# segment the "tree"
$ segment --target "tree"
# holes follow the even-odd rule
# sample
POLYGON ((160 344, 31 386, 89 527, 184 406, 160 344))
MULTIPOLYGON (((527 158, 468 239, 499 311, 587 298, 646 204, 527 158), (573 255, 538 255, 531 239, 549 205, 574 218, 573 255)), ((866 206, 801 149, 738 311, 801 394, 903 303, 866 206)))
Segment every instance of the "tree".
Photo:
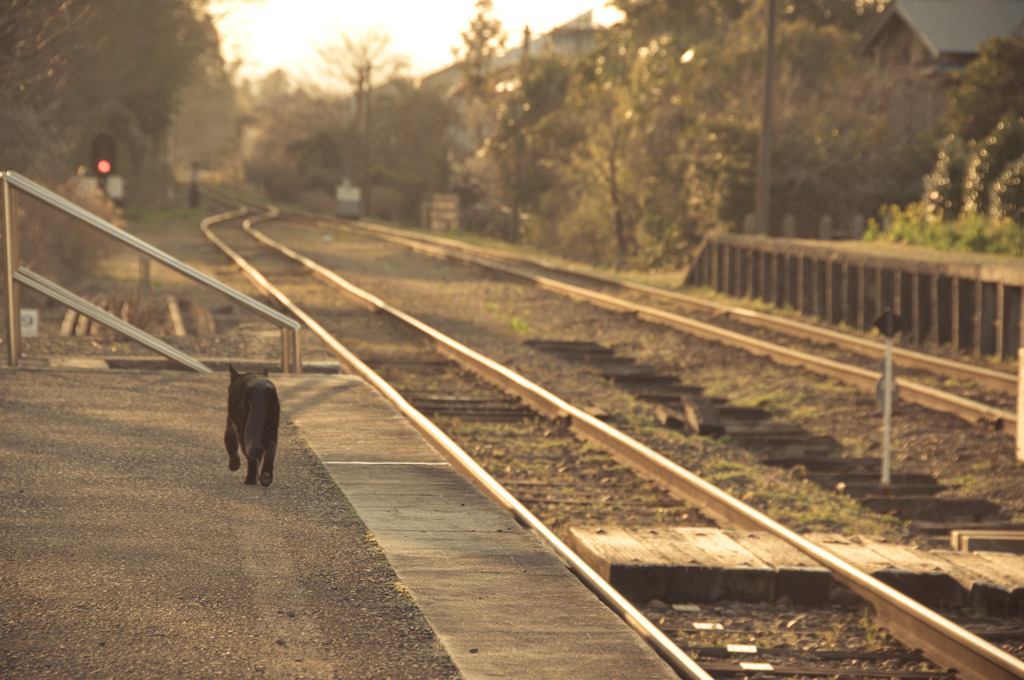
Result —
POLYGON ((493 16, 493 0, 476 0, 475 5, 477 13, 470 23, 470 27, 461 34, 463 45, 462 57, 465 81, 468 89, 473 96, 484 96, 489 89, 491 71, 494 60, 503 53, 506 36, 502 29, 502 22, 493 16))
POLYGON ((521 86, 512 91, 498 107, 495 130, 486 151, 494 160, 500 173, 502 192, 501 198, 517 211, 537 212, 543 193, 553 185, 555 177, 547 150, 565 133, 559 124, 569 84, 569 63, 561 58, 535 58, 524 53, 524 59, 528 59, 528 68, 522 67, 520 74, 521 86))
POLYGON ((377 161, 373 182, 375 186, 388 187, 396 198, 389 207, 390 217, 409 220, 418 220, 420 205, 434 192, 444 191, 448 189, 450 171, 447 160, 448 146, 448 131, 455 119, 454 113, 438 92, 415 88, 409 80, 395 80, 378 95, 373 125, 374 157, 377 161))
POLYGON ((122 169, 129 173, 141 172, 145 163, 159 160, 165 135, 177 105, 177 94, 192 72, 194 61, 203 53, 217 50, 218 38, 207 14, 187 0, 152 0, 142 4, 131 0, 38 0, 5 4, 0 11, 0 91, 4 102, 0 135, 8 136, 2 146, 7 166, 34 174, 67 176, 88 158, 88 139, 103 131, 117 139, 122 169))
POLYGON ((58 118, 58 98, 75 86, 70 77, 72 56, 83 48, 73 28, 82 21, 87 6, 85 1, 39 0, 35 2, 4 3, 0 11, 0 105, 0 166, 49 181, 67 176, 69 169, 65 159, 73 157, 80 130, 80 123, 58 118))
POLYGON ((978 140, 986 135, 1006 116, 1018 116, 1024 114, 1024 38, 1016 36, 990 38, 983 44, 977 58, 955 75, 949 106, 943 124, 946 131, 967 140, 978 140))
POLYGON ((243 163, 246 178, 277 200, 299 200, 304 192, 311 189, 321 189, 333 194, 333 188, 344 179, 346 168, 360 157, 360 144, 352 128, 350 107, 337 97, 327 98, 313 94, 302 88, 282 88, 280 74, 270 74, 266 87, 255 86, 263 95, 254 97, 252 117, 242 149, 243 163))
POLYGON ((408 68, 409 61, 406 55, 394 51, 390 34, 379 28, 371 27, 353 36, 337 26, 335 38, 317 46, 317 52, 327 73, 350 87, 355 96, 355 114, 353 121, 362 143, 360 156, 359 181, 362 187, 363 212, 369 212, 370 181, 373 171, 371 127, 373 80, 375 74, 383 83, 392 80, 408 68))
POLYGON ((371 27, 354 34, 347 33, 341 26, 335 26, 334 35, 315 47, 324 72, 329 76, 347 86, 359 98, 372 90, 374 75, 381 82, 387 82, 402 75, 409 67, 409 57, 394 50, 392 36, 380 27, 371 27))
POLYGON ((179 90, 177 111, 168 132, 167 161, 181 178, 195 162, 202 168, 220 170, 228 181, 240 179, 237 165, 242 123, 244 117, 242 95, 234 83, 235 71, 225 65, 219 51, 205 53, 195 62, 188 82, 179 90))

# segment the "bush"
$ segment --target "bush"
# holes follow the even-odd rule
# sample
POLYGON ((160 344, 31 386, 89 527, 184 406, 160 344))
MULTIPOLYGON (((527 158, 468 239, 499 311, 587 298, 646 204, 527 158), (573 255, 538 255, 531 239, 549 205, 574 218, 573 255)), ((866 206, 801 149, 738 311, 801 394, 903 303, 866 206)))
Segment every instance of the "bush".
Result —
POLYGON ((986 137, 978 142, 968 164, 964 183, 962 211, 966 213, 988 213, 990 206, 990 196, 989 185, 997 179, 1014 159, 1024 152, 1024 117, 1006 117, 998 123, 986 137))
POLYGON ((953 220, 944 220, 942 210, 935 211, 922 203, 915 203, 903 208, 894 205, 883 207, 878 220, 870 219, 864 240, 886 241, 906 244, 927 246, 946 251, 981 252, 1015 255, 1024 255, 1024 231, 1019 224, 1008 218, 994 219, 976 213, 964 214, 953 220))
POLYGON ((958 136, 950 134, 941 141, 936 162, 932 172, 923 178, 924 200, 924 208, 928 216, 947 214, 955 215, 959 214, 962 206, 963 189, 973 142, 967 144, 958 136))
POLYGON ((989 214, 992 219, 1011 219, 1024 226, 1024 153, 1013 161, 1007 164, 1004 172, 989 186, 989 214))

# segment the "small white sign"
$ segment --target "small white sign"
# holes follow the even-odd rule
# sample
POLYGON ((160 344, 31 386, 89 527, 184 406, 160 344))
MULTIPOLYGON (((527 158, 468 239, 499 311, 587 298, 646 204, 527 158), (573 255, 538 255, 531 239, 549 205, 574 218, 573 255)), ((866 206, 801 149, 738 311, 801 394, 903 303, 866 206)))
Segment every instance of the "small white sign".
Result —
POLYGON ((38 332, 39 317, 37 309, 21 309, 20 314, 21 337, 38 337, 38 332))
POLYGON ((123 200, 125 196, 125 184, 122 176, 115 175, 111 175, 106 178, 106 184, 105 189, 109 198, 116 200, 123 200))
POLYGON ((359 203, 361 198, 361 191, 360 187, 345 185, 340 185, 336 187, 336 200, 342 202, 359 203))
POLYGON ((756 662, 741 662, 739 665, 742 670, 759 671, 773 671, 774 667, 770 663, 756 662))

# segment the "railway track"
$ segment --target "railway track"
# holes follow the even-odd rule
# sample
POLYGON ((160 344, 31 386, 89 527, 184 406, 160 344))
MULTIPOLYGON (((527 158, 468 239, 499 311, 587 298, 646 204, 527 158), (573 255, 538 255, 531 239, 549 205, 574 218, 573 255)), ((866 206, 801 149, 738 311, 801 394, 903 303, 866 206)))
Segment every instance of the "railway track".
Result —
MULTIPOLYGON (((442 354, 461 363, 462 367, 494 383, 555 423, 563 424, 577 436, 610 451, 614 457, 667 488, 723 525, 769 530, 832 569, 835 578, 869 602, 885 626, 913 648, 921 648, 942 667, 960 668, 960 678, 1024 677, 1024 664, 888 587, 863 574, 750 507, 738 501, 592 415, 560 399, 522 377, 454 341, 369 294, 359 290, 330 271, 250 228, 251 234, 361 301, 365 305, 398 320, 407 327, 427 336, 442 354)), ((428 437, 450 447, 453 443, 429 421, 425 421, 395 390, 306 313, 296 307, 291 310, 319 334, 349 369, 360 373, 399 406, 428 437)), ((548 540, 561 555, 565 547, 514 498, 485 474, 478 483, 490 495, 548 540)), ((600 578, 592 582, 585 566, 574 566, 578 573, 656 646, 665 644, 663 633, 652 633, 647 616, 641 616, 613 593, 601 592, 600 578)), ((708 677, 689 660, 674 657, 676 646, 670 643, 670 648, 659 649, 685 677, 708 677)), ((480 468, 455 448, 450 451, 454 464, 469 475, 480 475, 480 468)), ((284 306, 294 305, 281 292, 273 293, 284 306)), ((275 291, 264 277, 259 284, 275 291)), ((261 275, 252 270, 249 275, 259 282, 261 275)), ((273 212, 260 219, 275 219, 273 212)), ((242 267, 242 258, 236 254, 236 259, 242 267)), ((207 229, 214 241, 220 240, 207 229)))
MULTIPOLYGON (((501 272, 530 281, 548 290, 587 301, 604 308, 636 315, 641 320, 664 325, 746 351, 786 365, 797 366, 869 391, 875 391, 881 378, 880 371, 791 348, 793 339, 828 346, 864 357, 877 363, 884 357, 885 344, 858 336, 656 287, 552 267, 531 259, 423 234, 415 234, 377 225, 347 221, 330 221, 298 215, 293 218, 309 221, 322 228, 364 235, 406 247, 430 256, 455 260, 501 272), (608 293, 628 292, 704 314, 706 321, 608 293), (742 326, 772 331, 776 340, 763 340, 753 337, 748 330, 739 331, 722 324, 722 320, 736 321, 742 326)), ((900 367, 976 385, 984 399, 979 400, 903 378, 895 379, 902 398, 925 407, 953 414, 970 422, 986 423, 1011 432, 1015 429, 1017 417, 1013 406, 1017 391, 1017 375, 897 347, 893 357, 900 367)))

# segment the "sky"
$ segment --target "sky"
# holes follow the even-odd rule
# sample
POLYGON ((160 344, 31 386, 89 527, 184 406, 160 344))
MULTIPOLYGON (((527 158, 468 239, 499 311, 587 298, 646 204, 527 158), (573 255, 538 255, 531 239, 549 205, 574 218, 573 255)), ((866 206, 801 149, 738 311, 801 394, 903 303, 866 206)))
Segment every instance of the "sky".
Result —
MULTIPOLYGON (((230 61, 242 60, 242 76, 256 78, 279 68, 299 76, 313 72, 318 59, 314 48, 342 31, 348 35, 357 35, 366 28, 380 28, 391 35, 394 50, 412 57, 412 76, 424 76, 453 63, 451 48, 462 45, 461 32, 466 30, 476 13, 474 0, 251 0, 241 3, 229 3, 227 10, 215 3, 211 8, 221 37, 225 57, 230 61)), ((506 48, 521 45, 523 27, 529 25, 533 35, 542 34, 592 8, 597 18, 606 22, 616 14, 601 0, 493 0, 493 16, 500 20, 507 35, 506 48)))

